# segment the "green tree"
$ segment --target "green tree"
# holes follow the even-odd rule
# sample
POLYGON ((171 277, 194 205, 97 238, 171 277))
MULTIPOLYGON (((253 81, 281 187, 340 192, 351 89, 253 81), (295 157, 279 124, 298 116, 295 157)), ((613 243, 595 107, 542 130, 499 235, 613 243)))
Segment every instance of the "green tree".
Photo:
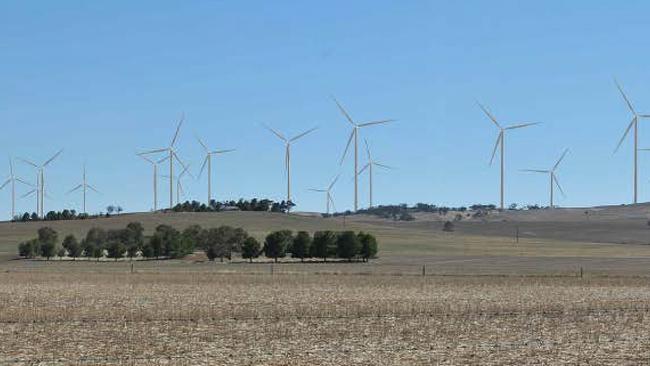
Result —
POLYGON ((299 231, 293 240, 291 248, 292 258, 300 258, 302 263, 304 260, 304 258, 309 257, 310 253, 310 248, 312 244, 312 239, 309 233, 304 231, 299 231))
POLYGON ((108 242, 106 246, 107 253, 107 257, 110 258, 114 259, 116 261, 124 256, 124 253, 126 249, 125 245, 121 242, 117 240, 113 240, 109 242, 108 242))
POLYGON ((378 252, 378 246, 377 239, 373 235, 362 232, 358 234, 359 241, 361 244, 360 255, 366 262, 373 258, 375 258, 378 252))
POLYGON ((154 249, 150 241, 149 241, 145 243, 144 243, 141 250, 142 257, 147 258, 147 259, 155 257, 154 250, 154 249))
POLYGON ((220 226, 220 227, 207 230, 204 234, 203 240, 204 250, 210 261, 220 257, 222 262, 224 258, 228 258, 230 260, 232 257, 232 253, 241 251, 242 246, 248 236, 247 232, 240 228, 235 229, 235 228, 228 226, 220 226))
POLYGON ((127 225, 125 231, 125 243, 127 255, 131 260, 136 256, 139 251, 141 251, 144 243, 144 229, 141 223, 137 222, 132 222, 127 225))
POLYGON ((26 241, 19 244, 19 255, 26 258, 33 258, 39 255, 40 246, 40 242, 36 239, 31 239, 33 240, 26 241))
POLYGON ((67 252, 69 257, 73 258, 74 261, 80 256, 82 252, 82 248, 80 244, 74 235, 70 234, 65 237, 63 241, 62 246, 67 252))
POLYGON ((104 250, 108 235, 104 229, 95 227, 90 229, 86 235, 86 238, 83 240, 82 245, 84 256, 88 258, 95 258, 99 261, 99 258, 103 257, 104 250))
POLYGON ((264 250, 265 256, 269 258, 273 258, 276 263, 278 258, 282 258, 286 256, 286 252, 288 247, 292 244, 293 238, 292 232, 288 230, 282 230, 273 232, 267 235, 264 246, 264 250))
POLYGON ((315 231, 310 252, 311 250, 310 256, 317 258, 323 258, 323 261, 327 262, 327 258, 332 256, 336 253, 337 237, 336 233, 329 231, 315 231))
POLYGON ((56 254, 57 250, 56 246, 58 238, 58 235, 56 231, 48 227, 43 227, 38 230, 38 240, 40 244, 40 254, 48 260, 56 254))
POLYGON ((253 237, 248 237, 244 242, 242 246, 242 258, 249 259, 249 262, 252 263, 253 259, 259 257, 261 250, 261 246, 258 240, 253 237))
POLYGON ((182 239, 191 244, 193 250, 197 248, 203 249, 202 237, 203 235, 203 230, 200 225, 192 225, 185 229, 182 233, 182 239))
POLYGON ((353 258, 358 255, 361 248, 361 244, 357 235, 352 231, 344 231, 338 235, 337 246, 337 257, 347 259, 351 262, 353 258))

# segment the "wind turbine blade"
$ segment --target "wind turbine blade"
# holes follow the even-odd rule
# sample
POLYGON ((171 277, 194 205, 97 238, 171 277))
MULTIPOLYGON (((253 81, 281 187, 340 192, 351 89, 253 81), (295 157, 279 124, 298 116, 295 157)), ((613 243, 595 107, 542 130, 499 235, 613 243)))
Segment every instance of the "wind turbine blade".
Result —
POLYGON ((44 167, 48 165, 58 157, 63 151, 63 149, 60 150, 48 160, 43 164, 43 168, 44 167))
POLYGON ((314 127, 314 128, 308 130, 299 135, 294 137, 290 139, 290 142, 292 142, 297 140, 314 131, 318 129, 318 127, 314 127))
POLYGON ((636 121, 636 117, 634 117, 628 126, 623 135, 619 141, 614 151, 615 154, 619 149, 623 142, 626 137, 636 121))
POLYGON ((169 160, 169 156, 165 156, 165 157, 161 159, 156 162, 157 163, 159 164, 164 162, 168 160, 169 160))
POLYGON ((197 136, 199 135, 195 135, 196 138, 199 143, 203 148, 206 153, 210 152, 209 151, 208 147, 204 144, 204 142, 197 136))
POLYGON ((21 161, 22 161, 22 162, 32 166, 36 168, 39 168, 37 167, 39 166, 34 163, 30 161, 19 157, 20 158, 16 158, 21 161))
POLYGON ((562 193, 563 197, 566 197, 566 195, 564 191, 560 185, 558 180, 557 175, 556 176, 553 172, 553 179, 557 187, 560 191, 562 193))
POLYGON ((205 157, 204 161, 200 170, 200 172, 198 176, 199 178, 201 177, 204 170, 207 165, 209 157, 210 156, 206 156, 206 159, 205 157))
POLYGON ((386 169, 393 170, 396 168, 380 163, 376 162, 373 162, 373 164, 386 169))
POLYGON ((547 170, 541 170, 527 169, 523 169, 519 171, 526 172, 531 172, 540 173, 544 173, 546 174, 551 172, 547 170))
POLYGON ((35 189, 33 190, 32 190, 28 192, 21 196, 21 198, 24 198, 29 196, 37 192, 37 190, 35 189))
POLYGON ((639 115, 639 117, 646 118, 650 118, 650 115, 644 114, 643 115, 639 115))
POLYGON ((358 173, 357 174, 357 175, 361 175, 370 165, 370 163, 366 163, 368 164, 364 165, 362 169, 360 169, 358 173))
POLYGON ((345 116, 349 123, 353 125, 353 126, 357 126, 356 125, 351 117, 339 102, 336 98, 332 96, 332 98, 343 115, 345 116))
POLYGON ((15 180, 25 185, 32 187, 34 187, 34 185, 28 182, 27 182, 20 178, 16 177, 15 180))
POLYGON ((329 186, 327 190, 330 191, 339 179, 341 174, 339 173, 334 179, 329 186))
POLYGON ((559 160, 557 162, 552 169, 552 171, 555 171, 560 164, 563 160, 567 154, 569 150, 570 149, 565 149, 559 160))
POLYGON ((87 185, 88 189, 89 188, 95 192, 99 194, 101 194, 101 192, 99 191, 91 185, 87 185))
POLYGON ((489 118, 499 129, 502 129, 501 125, 497 122, 496 118, 487 110, 487 108, 477 101, 476 103, 478 104, 478 105, 489 118))
POLYGON ((496 155, 497 149, 503 137, 503 132, 502 130, 499 134, 494 147, 492 156, 491 157, 489 165, 490 164, 491 166, 496 155))
POLYGON ((176 153, 177 152, 173 152, 173 158, 182 166, 184 170, 182 171, 185 172, 188 168, 188 166, 180 159, 176 153))
POLYGON ((328 198, 332 206, 333 210, 333 212, 336 212, 336 208, 331 194, 330 195, 329 193, 328 198))
POLYGON ((287 140, 284 136, 284 135, 278 132, 265 124, 263 124, 263 126, 279 138, 283 141, 287 142, 287 140))
POLYGON ((175 144, 178 138, 181 127, 184 122, 185 117, 184 113, 182 113, 181 118, 176 129, 176 131, 172 141, 170 145, 170 147, 173 147, 175 144))
POLYGON ((1 190, 9 184, 12 180, 11 178, 9 179, 8 179, 0 186, 0 190, 1 190))
POLYGON ((324 193, 328 191, 327 190, 319 189, 309 189, 309 191, 316 192, 324 193))
POLYGON ((394 119, 386 119, 388 120, 383 120, 367 122, 365 123, 359 124, 359 127, 365 127, 373 125, 384 124, 392 122, 396 122, 395 121, 394 119))
POLYGON ((367 140, 367 139, 364 138, 365 147, 367 155, 368 161, 372 161, 371 155, 369 147, 367 140))
POLYGON ((622 88, 616 79, 615 78, 615 83, 619 91, 623 97, 628 107, 635 116, 636 114, 636 113, 630 101, 624 92, 622 88))
POLYGON ((83 187, 83 184, 79 184, 79 185, 67 192, 65 193, 68 194, 69 194, 74 192, 78 190, 83 187))
POLYGON ((340 161, 340 165, 342 165, 344 160, 346 156, 350 146, 356 130, 354 128, 351 133, 345 149, 340 161))
POLYGON ((224 150, 216 150, 209 153, 211 154, 221 154, 228 153, 236 151, 236 149, 228 149, 224 150))
POLYGON ((10 174, 13 178, 14 174, 14 167, 13 160, 10 156, 9 158, 10 172, 10 174))
POLYGON ((152 164, 154 164, 156 163, 152 160, 143 155, 138 154, 139 157, 143 159, 152 164))
POLYGON ((531 126, 540 124, 539 122, 536 122, 532 123, 527 123, 519 124, 511 126, 505 128, 505 130, 511 130, 516 129, 523 128, 531 126))
POLYGON ((146 151, 141 153, 138 153, 139 156, 147 155, 152 154, 163 152, 165 152, 169 151, 169 148, 161 148, 163 149, 158 149, 146 151))

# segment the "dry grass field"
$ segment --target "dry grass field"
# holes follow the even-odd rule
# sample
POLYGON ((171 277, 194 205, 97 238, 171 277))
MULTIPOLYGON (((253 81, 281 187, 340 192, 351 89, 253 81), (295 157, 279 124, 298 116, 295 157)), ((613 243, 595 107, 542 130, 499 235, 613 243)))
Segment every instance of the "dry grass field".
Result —
POLYGON ((230 263, 208 263, 199 255, 175 261, 66 261, 14 260, 17 242, 34 236, 40 223, 0 223, 0 365, 527 365, 596 364, 637 365, 650 363, 650 246, 643 244, 643 236, 650 230, 639 214, 602 212, 585 223, 578 212, 549 217, 542 211, 535 218, 527 214, 458 223, 455 233, 441 232, 441 218, 420 218, 414 222, 400 223, 368 217, 325 219, 317 217, 259 213, 177 214, 164 215, 136 214, 91 221, 48 222, 62 235, 72 232, 81 237, 89 227, 119 228, 131 221, 141 221, 149 233, 162 222, 182 228, 195 223, 208 227, 225 224, 243 227, 259 239, 272 229, 308 230, 364 230, 375 234, 380 242, 380 258, 369 263, 271 263, 262 259, 252 265, 237 259, 230 263), (525 224, 517 244, 510 229, 525 224), (577 232, 564 238, 559 233, 573 225, 577 232), (607 237, 633 236, 626 244, 607 237))
POLYGON ((434 365, 610 364, 625 365, 647 364, 650 360, 650 284, 645 280, 634 279, 526 278, 448 278, 430 277, 294 275, 227 275, 204 272, 163 274, 139 273, 134 274, 116 273, 92 274, 25 272, 0 274, 0 364, 29 365, 434 365))

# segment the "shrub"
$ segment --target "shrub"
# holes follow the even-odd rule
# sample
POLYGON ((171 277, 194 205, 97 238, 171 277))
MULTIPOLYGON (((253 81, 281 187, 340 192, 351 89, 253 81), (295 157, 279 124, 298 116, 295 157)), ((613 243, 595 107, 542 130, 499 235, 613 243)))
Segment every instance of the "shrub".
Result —
POLYGON ((248 237, 244 242, 242 246, 242 258, 247 259, 252 263, 253 258, 258 258, 261 251, 261 246, 258 240, 252 237, 248 237))
POLYGON ((267 235, 264 246, 264 250, 265 256, 269 258, 273 258, 276 263, 278 258, 282 258, 286 256, 287 249, 292 243, 293 239, 291 231, 285 230, 273 232, 267 235))
POLYGON ((332 256, 336 253, 337 236, 334 232, 330 231, 318 231, 314 233, 314 235, 309 256, 317 258, 322 258, 326 262, 328 257, 332 256))
POLYGON ((312 239, 309 233, 304 231, 299 231, 293 240, 291 248, 292 258, 300 258, 303 262, 305 257, 309 257, 311 244, 312 244, 312 239))
POLYGON ((454 224, 450 221, 446 221, 443 226, 443 231, 448 232, 453 232, 454 230, 454 224))
POLYGON ((352 231, 346 231, 338 234, 337 245, 337 255, 341 258, 348 259, 348 261, 352 261, 352 259, 358 255, 361 248, 361 245, 358 236, 352 231))
POLYGON ((34 258, 34 257, 39 255, 40 245, 38 239, 31 239, 33 240, 26 241, 19 244, 19 255, 26 258, 34 258))

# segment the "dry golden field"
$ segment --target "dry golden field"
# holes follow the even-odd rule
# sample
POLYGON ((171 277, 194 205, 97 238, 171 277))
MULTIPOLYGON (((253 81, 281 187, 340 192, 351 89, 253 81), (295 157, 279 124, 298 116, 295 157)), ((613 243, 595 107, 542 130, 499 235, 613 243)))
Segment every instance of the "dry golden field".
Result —
POLYGON ((0 279, 0 364, 25 365, 429 365, 520 365, 599 364, 636 365, 650 363, 650 283, 644 279, 620 278, 444 277, 333 275, 267 275, 217 274, 208 272, 162 273, 57 273, 39 272, 2 272, 0 279))
POLYGON ((518 243, 510 234, 513 221, 462 222, 454 233, 442 233, 439 219, 401 223, 366 217, 339 219, 258 213, 224 213, 214 214, 126 215, 109 219, 46 223, 64 235, 68 233, 82 234, 93 225, 116 229, 131 221, 141 221, 149 233, 162 222, 181 229, 195 222, 207 227, 225 224, 243 227, 259 239, 270 230, 363 230, 375 234, 380 242, 380 257, 369 263, 271 263, 261 258, 251 265, 237 258, 231 263, 207 263, 201 255, 174 261, 14 260, 17 242, 34 236, 41 223, 0 223, 0 365, 564 365, 568 364, 631 365, 650 364, 650 246, 642 243, 650 229, 642 219, 625 220, 625 215, 593 217, 585 229, 574 214, 560 223, 528 219, 518 243), (556 236, 564 230, 570 231, 573 224, 580 233, 566 239, 556 236), (632 238, 625 244, 606 239, 623 235, 632 238))

